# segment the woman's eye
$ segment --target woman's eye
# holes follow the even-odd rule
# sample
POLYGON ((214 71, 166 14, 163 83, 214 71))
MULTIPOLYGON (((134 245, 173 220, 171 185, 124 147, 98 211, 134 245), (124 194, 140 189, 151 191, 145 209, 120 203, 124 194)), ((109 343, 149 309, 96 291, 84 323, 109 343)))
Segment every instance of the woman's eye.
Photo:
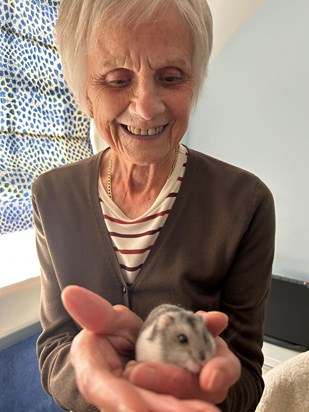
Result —
POLYGON ((121 88, 125 87, 130 84, 132 80, 132 76, 130 75, 129 71, 125 70, 116 70, 107 74, 104 79, 104 83, 109 86, 117 88, 121 88))
POLYGON ((171 70, 162 71, 159 75, 159 78, 161 82, 167 85, 173 85, 177 84, 182 81, 182 77, 183 78, 182 74, 179 70, 173 69, 171 70))
POLYGON ((115 87, 119 88, 124 87, 130 84, 131 80, 130 78, 125 78, 121 79, 106 79, 106 83, 114 87, 115 87))
POLYGON ((180 77, 172 76, 167 76, 162 79, 167 83, 174 83, 182 79, 180 77))

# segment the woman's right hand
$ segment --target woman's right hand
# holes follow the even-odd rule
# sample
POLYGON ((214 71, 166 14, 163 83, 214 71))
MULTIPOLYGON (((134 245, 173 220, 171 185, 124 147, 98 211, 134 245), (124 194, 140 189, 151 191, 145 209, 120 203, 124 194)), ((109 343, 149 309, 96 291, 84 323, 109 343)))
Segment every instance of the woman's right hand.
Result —
POLYGON ((125 366, 133 358, 136 339, 140 328, 142 324, 142 320, 125 306, 119 305, 113 306, 107 301, 98 295, 86 289, 76 286, 68 286, 62 293, 63 304, 73 319, 84 328, 74 339, 71 348, 71 361, 75 370, 78 388, 86 401, 105 412, 219 412, 218 408, 208 403, 197 400, 181 400, 169 394, 161 394, 136 386, 124 377, 125 366))

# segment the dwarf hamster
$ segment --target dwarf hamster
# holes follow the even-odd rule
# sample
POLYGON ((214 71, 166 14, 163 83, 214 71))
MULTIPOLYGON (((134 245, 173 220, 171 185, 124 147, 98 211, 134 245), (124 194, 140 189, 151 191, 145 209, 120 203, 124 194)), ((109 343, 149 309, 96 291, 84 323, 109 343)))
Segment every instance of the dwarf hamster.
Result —
POLYGON ((169 304, 162 304, 153 309, 146 319, 140 331, 136 344, 136 361, 156 361, 175 364, 185 368, 194 373, 198 373, 206 362, 214 355, 215 349, 215 342, 213 337, 208 330, 202 317, 180 307, 169 304))

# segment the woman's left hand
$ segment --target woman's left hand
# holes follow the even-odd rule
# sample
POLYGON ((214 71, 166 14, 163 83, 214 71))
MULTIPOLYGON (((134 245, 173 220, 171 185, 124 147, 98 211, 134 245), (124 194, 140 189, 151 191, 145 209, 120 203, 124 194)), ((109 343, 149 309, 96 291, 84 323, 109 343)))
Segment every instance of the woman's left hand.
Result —
POLYGON ((168 364, 149 362, 138 363, 133 361, 128 364, 125 372, 125 376, 136 385, 158 393, 167 393, 181 399, 198 399, 216 404, 222 402, 226 397, 229 389, 237 382, 240 377, 241 371, 241 365, 239 360, 229 349, 225 341, 218 336, 227 326, 228 322, 227 316, 220 312, 205 312, 199 311, 198 314, 204 317, 208 328, 215 338, 217 347, 215 356, 207 362, 199 374, 194 374, 180 367, 168 364))

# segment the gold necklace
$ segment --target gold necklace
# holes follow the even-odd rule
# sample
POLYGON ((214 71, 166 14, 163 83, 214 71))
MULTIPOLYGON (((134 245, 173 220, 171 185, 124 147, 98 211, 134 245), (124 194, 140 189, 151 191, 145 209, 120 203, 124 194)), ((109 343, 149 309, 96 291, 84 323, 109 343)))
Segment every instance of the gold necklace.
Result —
POLYGON ((108 169, 107 184, 107 193, 110 199, 113 200, 113 197, 111 184, 112 172, 112 163, 113 158, 112 157, 112 153, 111 153, 109 161, 108 169))
MULTIPOLYGON (((112 185, 112 170, 113 160, 112 153, 111 153, 109 161, 108 169, 107 182, 107 193, 110 199, 113 200, 112 185)), ((178 145, 175 150, 175 154, 173 164, 170 173, 169 172, 168 178, 170 177, 173 172, 177 162, 179 151, 179 145, 178 145)))

